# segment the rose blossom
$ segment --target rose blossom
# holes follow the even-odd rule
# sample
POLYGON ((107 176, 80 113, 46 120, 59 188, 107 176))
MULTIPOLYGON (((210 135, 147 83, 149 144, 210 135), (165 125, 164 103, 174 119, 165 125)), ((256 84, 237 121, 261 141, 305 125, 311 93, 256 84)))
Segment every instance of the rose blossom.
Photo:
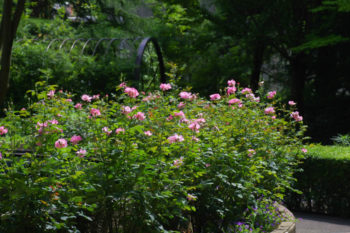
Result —
POLYGON ((125 132, 125 129, 123 128, 117 128, 115 132, 117 134, 122 133, 120 132, 125 132))
POLYGON ((269 99, 273 99, 275 97, 276 93, 276 91, 270 91, 272 92, 268 92, 267 97, 269 99))
POLYGON ((179 94, 180 98, 185 99, 192 99, 192 94, 189 92, 180 92, 179 94))
POLYGON ((139 94, 139 92, 137 91, 138 90, 132 87, 126 87, 124 91, 125 93, 129 95, 129 97, 134 98, 136 98, 139 94))
POLYGON ((96 94, 98 95, 93 95, 92 98, 93 100, 98 99, 100 98, 100 94, 96 94))
POLYGON ((192 194, 187 194, 187 197, 188 201, 195 201, 197 198, 198 197, 192 194))
POLYGON ((47 93, 48 98, 53 98, 54 94, 55 94, 55 90, 50 90, 48 94, 47 93))
POLYGON ((288 101, 288 104, 291 106, 293 106, 297 104, 293 101, 288 101))
POLYGON ((172 143, 184 141, 184 139, 182 135, 175 134, 172 136, 168 137, 169 142, 172 143))
POLYGON ((171 84, 160 84, 160 88, 162 91, 166 91, 171 89, 171 87, 172 89, 171 84))
POLYGON ((78 103, 73 107, 77 109, 82 109, 82 104, 81 103, 78 103))
POLYGON ((211 96, 210 94, 210 99, 213 100, 217 100, 221 99, 221 98, 220 94, 212 94, 211 96))
POLYGON ((252 90, 249 88, 245 88, 240 92, 243 94, 247 94, 252 93, 252 90))
POLYGON ((77 154, 77 155, 82 158, 83 157, 86 155, 87 151, 85 149, 81 149, 75 153, 77 154))
POLYGON ((267 114, 274 114, 275 112, 274 108, 272 107, 267 107, 266 109, 265 107, 264 113, 267 114))
POLYGON ((239 99, 232 99, 228 101, 229 105, 233 104, 237 104, 235 103, 240 104, 243 102, 239 99))
POLYGON ((200 139, 194 136, 192 136, 192 140, 196 142, 200 141, 198 140, 200 139))
POLYGON ((256 154, 256 151, 253 149, 248 149, 248 156, 251 157, 256 154))
POLYGON ((123 114, 127 114, 131 112, 133 110, 128 106, 122 106, 122 112, 123 114))
POLYGON ((121 82, 123 83, 119 84, 119 87, 122 88, 123 88, 127 87, 125 82, 121 82))
POLYGON ((70 140, 70 142, 74 145, 78 144, 82 139, 83 138, 79 135, 73 135, 70 140))
POLYGON ((55 119, 51 120, 48 120, 48 122, 54 125, 57 125, 59 122, 55 119))
POLYGON ((112 129, 111 131, 108 127, 104 127, 103 126, 102 131, 108 135, 110 135, 112 133, 112 129))
POLYGON ((185 103, 181 102, 176 106, 180 109, 181 109, 185 107, 185 103))
POLYGON ((84 101, 89 102, 91 102, 92 97, 88 96, 90 95, 83 94, 85 95, 82 95, 81 99, 84 101))
POLYGON ((233 87, 236 85, 236 81, 234 80, 228 80, 228 83, 227 81, 228 86, 233 87))
POLYGON ((146 118, 144 113, 140 112, 136 112, 138 113, 133 116, 134 119, 138 119, 138 120, 142 121, 146 118))
POLYGON ((7 133, 8 131, 8 129, 3 126, 1 126, 0 129, 0 135, 3 135, 7 133))
POLYGON ((185 118, 185 114, 181 111, 179 112, 175 112, 174 115, 176 117, 185 118))
POLYGON ((55 147, 58 148, 63 148, 67 147, 67 141, 64 139, 58 139, 55 143, 55 147))
POLYGON ((92 108, 90 111, 91 115, 95 117, 96 116, 100 116, 101 114, 99 109, 92 108))
POLYGON ((181 156, 180 158, 173 161, 173 163, 174 167, 178 168, 179 167, 183 164, 183 157, 181 156))
POLYGON ((197 122, 192 122, 188 127, 192 130, 196 132, 199 132, 200 126, 197 122))
POLYGON ((302 148, 301 150, 303 153, 307 153, 307 149, 306 148, 302 148))
POLYGON ((147 136, 152 136, 152 132, 150 131, 146 131, 143 133, 147 136))
POLYGON ((227 94, 230 95, 235 93, 237 89, 235 88, 237 87, 231 86, 233 87, 228 87, 227 90, 227 94))
POLYGON ((303 117, 299 115, 299 112, 297 111, 293 112, 289 115, 293 118, 294 118, 294 120, 298 122, 298 121, 302 121, 303 119, 303 117))

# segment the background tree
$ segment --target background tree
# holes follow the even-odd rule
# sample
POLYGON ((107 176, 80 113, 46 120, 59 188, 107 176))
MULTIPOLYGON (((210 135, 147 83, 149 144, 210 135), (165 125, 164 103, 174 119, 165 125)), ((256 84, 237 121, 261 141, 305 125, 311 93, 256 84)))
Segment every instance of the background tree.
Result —
POLYGON ((0 66, 1 64, 0 73, 0 104, 3 102, 6 96, 8 87, 9 76, 11 60, 11 55, 13 43, 15 36, 19 23, 21 17, 25 7, 25 0, 18 0, 17 2, 10 0, 3 0, 3 7, 1 23, 0 28, 0 41, 1 57, 0 66))

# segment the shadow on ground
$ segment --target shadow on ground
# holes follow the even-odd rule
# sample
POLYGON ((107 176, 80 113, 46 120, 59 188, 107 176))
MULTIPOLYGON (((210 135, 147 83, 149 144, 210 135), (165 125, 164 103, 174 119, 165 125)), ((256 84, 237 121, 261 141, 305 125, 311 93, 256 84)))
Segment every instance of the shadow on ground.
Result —
POLYGON ((297 220, 296 227, 296 233, 350 233, 350 219, 347 219, 334 217, 322 215, 305 213, 299 212, 293 212, 297 220))

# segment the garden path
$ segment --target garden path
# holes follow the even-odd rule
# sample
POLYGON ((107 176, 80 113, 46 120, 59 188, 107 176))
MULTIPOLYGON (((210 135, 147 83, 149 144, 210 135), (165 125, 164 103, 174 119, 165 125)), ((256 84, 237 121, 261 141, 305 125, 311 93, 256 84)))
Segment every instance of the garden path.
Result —
POLYGON ((294 216, 295 214, 296 219, 299 219, 296 224, 296 233, 350 233, 350 219, 347 219, 334 217, 322 215, 305 213, 297 212, 293 212, 294 216))

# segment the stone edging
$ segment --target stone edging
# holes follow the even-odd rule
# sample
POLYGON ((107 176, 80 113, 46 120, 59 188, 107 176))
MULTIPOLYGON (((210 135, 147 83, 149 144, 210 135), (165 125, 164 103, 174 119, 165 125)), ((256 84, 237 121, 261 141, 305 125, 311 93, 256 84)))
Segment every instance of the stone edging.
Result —
POLYGON ((296 223, 294 215, 285 207, 281 205, 278 205, 279 210, 282 214, 283 216, 287 217, 287 220, 281 223, 278 228, 271 232, 272 233, 296 233, 296 223))

